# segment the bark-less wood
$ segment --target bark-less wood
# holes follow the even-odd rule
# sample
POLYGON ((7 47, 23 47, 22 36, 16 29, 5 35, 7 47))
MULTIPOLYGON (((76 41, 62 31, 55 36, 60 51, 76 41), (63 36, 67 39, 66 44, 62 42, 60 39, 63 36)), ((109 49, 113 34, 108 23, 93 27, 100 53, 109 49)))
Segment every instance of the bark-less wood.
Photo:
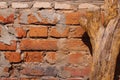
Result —
POLYGON ((81 17, 80 22, 80 23, 89 35, 92 46, 93 61, 92 66, 90 78, 90 80, 114 80, 114 75, 116 64, 117 57, 119 53, 120 47, 120 19, 118 7, 118 0, 105 0, 104 9, 104 10, 101 9, 92 11, 88 11, 85 16, 81 17), (103 12, 105 15, 104 17, 105 19, 104 23, 102 17, 103 12))

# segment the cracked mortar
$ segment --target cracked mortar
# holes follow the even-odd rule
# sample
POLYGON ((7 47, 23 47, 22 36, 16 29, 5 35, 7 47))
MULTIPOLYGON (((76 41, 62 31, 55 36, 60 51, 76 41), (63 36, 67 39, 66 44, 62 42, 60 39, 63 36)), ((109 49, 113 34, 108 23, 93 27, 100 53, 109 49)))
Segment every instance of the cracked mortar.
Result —
POLYGON ((5 67, 6 68, 10 68, 11 66, 11 65, 5 58, 4 54, 1 52, 0 53, 0 76, 9 76, 9 73, 8 72, 4 72, 5 67))
POLYGON ((15 33, 15 32, 14 28, 10 27, 8 28, 5 24, 5 26, 0 25, 1 29, 2 29, 1 32, 0 42, 2 42, 8 45, 12 44, 11 43, 11 40, 16 40, 15 33))
POLYGON ((21 12, 22 16, 21 14, 20 21, 20 23, 27 24, 28 24, 28 18, 29 14, 31 14, 36 17, 36 20, 37 18, 38 22, 42 22, 42 18, 48 19, 48 22, 53 22, 55 19, 59 21, 56 23, 57 32, 58 31, 61 35, 63 33, 66 27, 65 20, 66 22, 65 15, 64 14, 60 14, 55 12, 54 10, 50 11, 46 10, 41 10, 43 11, 40 11, 36 12, 38 11, 33 11, 21 12), (40 15, 39 16, 39 14, 40 14, 40 15), (41 17, 40 18, 40 16, 41 16, 41 17))

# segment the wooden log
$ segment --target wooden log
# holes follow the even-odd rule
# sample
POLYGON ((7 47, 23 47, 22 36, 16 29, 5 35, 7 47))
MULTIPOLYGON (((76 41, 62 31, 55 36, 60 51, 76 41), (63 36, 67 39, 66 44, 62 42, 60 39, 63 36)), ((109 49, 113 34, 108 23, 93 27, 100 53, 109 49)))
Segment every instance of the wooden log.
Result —
POLYGON ((105 21, 103 24, 101 17, 101 15, 102 11, 100 10, 92 11, 88 11, 85 16, 81 17, 80 22, 80 23, 84 29, 85 29, 88 34, 89 35, 92 46, 93 58, 92 68, 91 71, 90 80, 114 80, 114 75, 116 64, 117 57, 119 53, 120 49, 120 19, 118 11, 118 0, 105 0, 105 10, 104 8, 105 16, 105 21))

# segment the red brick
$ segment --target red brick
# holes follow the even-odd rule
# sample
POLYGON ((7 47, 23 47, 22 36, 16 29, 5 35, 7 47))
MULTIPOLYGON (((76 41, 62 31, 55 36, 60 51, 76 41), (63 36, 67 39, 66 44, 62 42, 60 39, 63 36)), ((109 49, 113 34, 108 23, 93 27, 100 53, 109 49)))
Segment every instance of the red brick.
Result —
POLYGON ((5 72, 9 72, 9 67, 5 67, 3 71, 5 72))
POLYGON ((22 50, 57 50, 57 41, 55 40, 47 40, 33 39, 23 39, 22 41, 21 39, 20 48, 22 50))
POLYGON ((32 66, 28 65, 24 67, 23 70, 20 71, 21 74, 29 76, 43 76, 44 74, 44 69, 40 67, 42 66, 32 66))
POLYGON ((51 63, 55 63, 57 59, 57 55, 56 54, 58 53, 54 52, 47 52, 45 58, 47 61, 47 62, 51 63))
POLYGON ((19 80, 16 78, 0 78, 0 80, 19 80))
POLYGON ((82 28, 80 27, 82 26, 71 26, 70 28, 70 32, 69 37, 72 38, 78 38, 82 37, 82 36, 85 32, 86 31, 82 28))
POLYGON ((85 67, 81 69, 76 67, 65 67, 64 70, 69 72, 70 73, 72 77, 80 77, 89 76, 91 68, 92 67, 85 67))
POLYGON ((0 25, 0 36, 1 38, 1 33, 2 29, 0 25))
POLYGON ((57 24, 57 22, 59 21, 58 19, 59 19, 59 17, 57 13, 55 13, 53 11, 39 11, 39 12, 31 12, 32 13, 28 12, 28 14, 26 15, 27 12, 24 12, 19 15, 18 19, 20 23, 23 23, 23 24, 57 24), (25 16, 27 19, 25 19, 23 16, 25 16), (54 14, 54 15, 53 15, 54 14), (25 15, 26 15, 26 16, 25 15), (24 21, 23 20, 24 20, 24 21))
POLYGON ((14 14, 10 14, 10 15, 5 17, 2 15, 0 15, 0 22, 3 23, 13 23, 14 21, 14 14))
POLYGON ((43 80, 60 80, 56 78, 51 78, 47 77, 49 78, 43 78, 43 80))
POLYGON ((83 78, 67 78, 67 80, 83 80, 83 78))
POLYGON ((72 53, 74 54, 69 54, 68 59, 68 63, 73 64, 78 64, 83 62, 83 54, 79 53, 72 53))
POLYGON ((21 27, 17 27, 15 28, 16 32, 16 36, 19 38, 27 37, 26 36, 26 30, 25 30, 21 27))
POLYGON ((40 13, 37 13, 40 19, 41 19, 41 23, 37 18, 37 17, 32 14, 31 13, 28 17, 28 23, 31 24, 56 24, 58 22, 57 18, 52 19, 54 20, 49 21, 49 19, 42 16, 41 15, 40 13))
POLYGON ((3 22, 1 23, 5 22, 5 20, 4 16, 0 15, 0 22, 3 22))
POLYGON ((47 37, 48 35, 48 27, 44 27, 40 26, 42 27, 30 27, 29 33, 28 33, 30 37, 47 37))
POLYGON ((27 62, 42 62, 43 60, 43 53, 41 52, 25 52, 24 55, 24 61, 27 62))
POLYGON ((80 12, 73 12, 69 13, 65 13, 66 23, 67 24, 81 24, 79 23, 80 19, 81 15, 82 16, 80 12))
POLYGON ((11 45, 3 44, 5 43, 0 42, 0 50, 7 50, 5 51, 10 50, 16 50, 16 41, 11 41, 11 45))
POLYGON ((38 80, 40 79, 32 78, 20 78, 20 80, 38 80))
POLYGON ((5 58, 10 62, 20 62, 21 61, 21 57, 20 53, 16 52, 5 52, 4 55, 5 53, 5 58))
POLYGON ((58 31, 57 28, 53 27, 49 29, 49 36, 54 37, 68 37, 69 31, 69 27, 66 27, 63 32, 58 31))
POLYGON ((88 49, 87 45, 85 45, 85 44, 82 40, 78 39, 67 39, 69 40, 60 41, 59 44, 59 49, 61 50, 68 51, 66 50, 73 51, 89 51, 89 47, 88 49))

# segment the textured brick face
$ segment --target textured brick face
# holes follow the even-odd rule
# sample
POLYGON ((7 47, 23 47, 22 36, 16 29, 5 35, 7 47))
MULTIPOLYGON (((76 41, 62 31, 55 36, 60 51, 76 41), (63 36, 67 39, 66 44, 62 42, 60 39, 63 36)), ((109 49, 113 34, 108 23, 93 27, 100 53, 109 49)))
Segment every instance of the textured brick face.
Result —
POLYGON ((21 58, 20 53, 16 52, 6 52, 4 53, 6 58, 9 62, 14 62, 14 63, 22 61, 21 60, 21 58))
POLYGON ((79 38, 83 36, 85 32, 83 28, 80 27, 82 26, 71 26, 70 29, 70 33, 69 37, 74 38, 79 38))
MULTIPOLYGON (((89 49, 87 45, 89 41, 89 39, 85 37, 85 33, 84 29, 81 28, 84 27, 80 25, 79 19, 84 16, 86 16, 87 9, 81 9, 87 7, 86 5, 84 6, 80 1, 80 0, 30 0, 10 0, 12 1, 4 0, 5 1, 0 0, 0 13, 0 80, 54 80, 86 80, 89 76, 91 65, 92 60, 89 49)), ((103 10, 101 13, 101 21, 103 25, 104 23, 104 17, 105 15, 103 10)), ((94 5, 89 3, 89 7, 95 6, 94 5)))
POLYGON ((43 60, 43 53, 41 52, 25 52, 24 55, 24 61, 27 62, 42 62, 43 60))
POLYGON ((22 50, 57 50, 57 41, 55 40, 42 40, 28 39, 23 39, 20 44, 21 51, 22 50))
POLYGON ((66 13, 65 16, 66 20, 66 24, 79 24, 79 22, 81 14, 78 12, 73 12, 71 13, 66 13))
POLYGON ((59 38, 64 37, 68 37, 69 33, 69 27, 67 27, 61 32, 60 32, 56 29, 58 28, 50 28, 49 31, 49 36, 59 38))
POLYGON ((26 37, 26 31, 21 27, 17 27, 15 28, 16 32, 16 37, 21 38, 26 37))
POLYGON ((0 50, 4 50, 7 51, 12 50, 16 50, 17 49, 16 45, 16 41, 11 41, 11 45, 3 44, 5 43, 0 42, 0 50))
POLYGON ((42 27, 31 27, 29 31, 29 36, 32 37, 47 37, 48 35, 48 27, 44 27, 40 26, 42 27))

